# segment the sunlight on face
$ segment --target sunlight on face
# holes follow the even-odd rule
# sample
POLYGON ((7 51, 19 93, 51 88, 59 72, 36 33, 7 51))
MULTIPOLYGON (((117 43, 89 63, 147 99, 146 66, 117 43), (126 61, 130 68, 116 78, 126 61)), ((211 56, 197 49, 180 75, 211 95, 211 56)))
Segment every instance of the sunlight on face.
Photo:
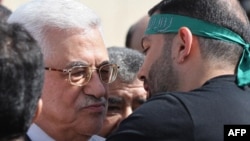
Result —
MULTIPOLYGON (((68 79, 68 75, 61 72, 53 71, 45 71, 45 79, 42 98, 43 98, 44 104, 43 110, 41 114, 39 122, 48 122, 57 128, 67 127, 69 131, 79 134, 88 136, 97 133, 101 127, 106 113, 107 99, 107 85, 101 81, 97 72, 93 72, 91 78, 86 85, 81 87, 70 84, 68 79)), ((96 68, 108 61, 108 55, 101 35, 98 30, 93 30, 88 32, 87 37, 80 32, 73 32, 70 34, 63 34, 58 31, 53 31, 52 37, 48 36, 52 41, 50 44, 52 47, 54 59, 45 59, 45 65, 52 68, 63 69, 81 64, 89 66, 92 68, 96 68), (58 32, 55 37, 55 32, 58 32)), ((54 129, 58 131, 63 129, 54 129)))

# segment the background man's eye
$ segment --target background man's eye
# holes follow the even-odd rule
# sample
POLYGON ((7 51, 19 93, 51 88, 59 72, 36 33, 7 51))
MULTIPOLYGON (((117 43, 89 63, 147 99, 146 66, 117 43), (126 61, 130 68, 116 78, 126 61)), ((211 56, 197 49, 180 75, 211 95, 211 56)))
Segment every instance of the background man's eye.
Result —
POLYGON ((121 112, 121 108, 118 106, 108 106, 107 115, 112 115, 119 114, 121 112))
POLYGON ((108 111, 120 111, 122 109, 118 106, 108 106, 108 111))

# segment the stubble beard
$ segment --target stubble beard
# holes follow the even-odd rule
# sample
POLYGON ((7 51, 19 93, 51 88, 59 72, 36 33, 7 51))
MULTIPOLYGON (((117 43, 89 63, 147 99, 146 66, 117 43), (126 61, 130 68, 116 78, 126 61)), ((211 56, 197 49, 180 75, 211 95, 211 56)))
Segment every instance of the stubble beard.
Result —
MULTIPOLYGON (((173 64, 171 56, 170 50, 168 51, 162 51, 162 53, 161 55, 153 64, 150 71, 149 72, 149 76, 148 83, 150 91, 149 92, 151 96, 157 94, 157 93, 168 92, 176 91, 178 86, 178 78, 176 72, 173 67, 173 64)), ((171 47, 167 48, 170 49, 170 48, 171 47)))

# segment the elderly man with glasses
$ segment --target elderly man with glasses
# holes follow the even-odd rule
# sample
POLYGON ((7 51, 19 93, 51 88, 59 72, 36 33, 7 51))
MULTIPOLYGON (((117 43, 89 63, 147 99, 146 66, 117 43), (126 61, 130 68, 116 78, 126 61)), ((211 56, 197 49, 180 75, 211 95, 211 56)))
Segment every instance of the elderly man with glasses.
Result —
POLYGON ((27 133, 30 140, 41 141, 87 141, 101 129, 106 112, 107 106, 107 84, 115 80, 117 72, 118 66, 109 62, 107 50, 104 44, 100 22, 99 18, 92 10, 78 2, 71 0, 34 0, 15 10, 8 20, 11 23, 21 23, 31 33, 38 42, 44 54, 45 72, 45 79, 42 94, 42 98, 44 102, 42 112, 40 116, 31 127, 27 133))

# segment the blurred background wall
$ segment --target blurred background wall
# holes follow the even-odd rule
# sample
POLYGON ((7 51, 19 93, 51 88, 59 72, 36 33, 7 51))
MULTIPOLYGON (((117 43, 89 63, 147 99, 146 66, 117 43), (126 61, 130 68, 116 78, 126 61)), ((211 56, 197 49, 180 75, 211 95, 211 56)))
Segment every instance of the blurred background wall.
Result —
MULTIPOLYGON (((104 34, 107 47, 108 46, 114 46, 112 45, 120 46, 124 46, 125 44, 125 38, 127 31, 131 24, 135 22, 144 15, 146 15, 149 9, 159 2, 161 1, 159 0, 77 0, 87 5, 87 6, 91 8, 101 17, 103 26, 104 34)), ((11 10, 13 11, 19 6, 29 1, 30 0, 2 0, 2 4, 7 7, 11 10)))

